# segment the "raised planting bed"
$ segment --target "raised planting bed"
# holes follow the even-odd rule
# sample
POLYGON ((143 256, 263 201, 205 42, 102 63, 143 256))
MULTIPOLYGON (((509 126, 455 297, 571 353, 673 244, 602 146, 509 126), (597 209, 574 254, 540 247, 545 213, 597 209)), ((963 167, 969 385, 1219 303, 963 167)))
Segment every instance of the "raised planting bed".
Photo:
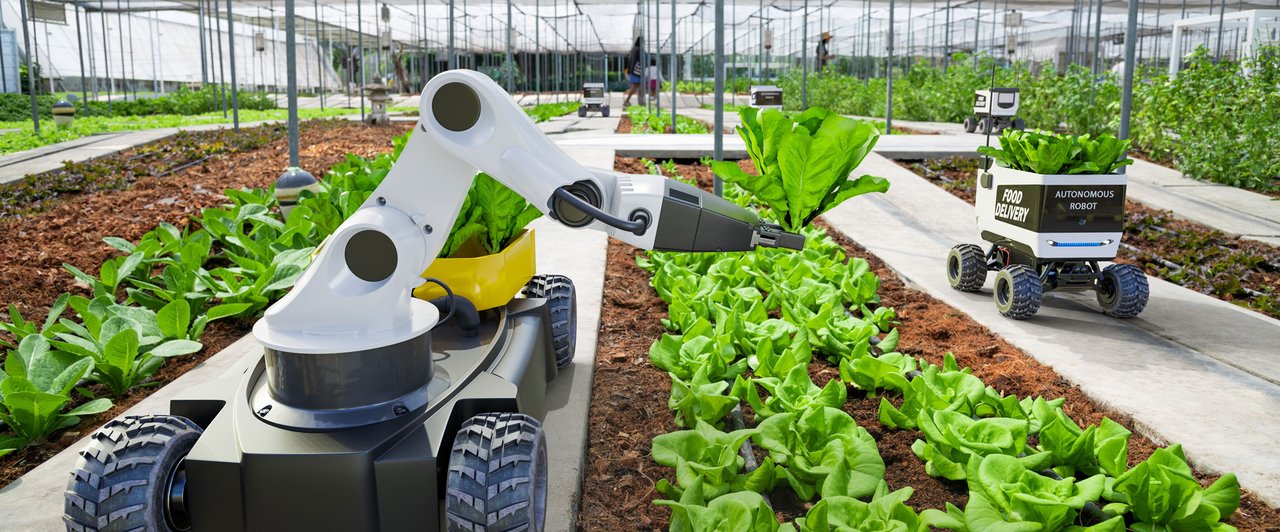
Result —
MULTIPOLYGON (((269 188, 288 164, 287 142, 281 126, 266 126, 237 134, 226 131, 184 134, 121 153, 78 164, 0 188, 0 196, 6 199, 0 218, 0 246, 7 251, 0 259, 0 298, 38 328, 62 293, 88 298, 109 289, 96 285, 112 276, 99 274, 105 261, 122 267, 122 250, 103 241, 110 236, 118 247, 130 247, 163 222, 179 233, 191 232, 198 215, 212 221, 204 210, 254 198, 249 195, 225 196, 225 189, 269 188), (79 279, 64 268, 64 263, 87 274, 79 279)), ((150 378, 112 398, 113 408, 81 418, 74 426, 0 457, 0 486, 5 485, 248 332, 253 321, 246 318, 209 319, 196 353, 169 358, 150 378)), ((319 176, 338 163, 352 164, 351 154, 368 157, 393 151, 392 138, 406 131, 409 125, 373 129, 346 121, 304 122, 301 134, 301 165, 319 176)), ((93 383, 72 393, 71 406, 109 395, 107 386, 93 383)), ((207 255, 219 257, 204 265, 210 270, 232 266, 218 245, 207 255)), ((120 280, 114 291, 121 302, 134 283, 120 280)), ((161 277, 161 262, 153 268, 142 281, 154 282, 161 277)), ((0 341, 13 343, 14 335, 0 332, 0 341)), ((16 315, 0 320, 7 325, 17 325, 16 315)), ((61 317, 74 318, 73 309, 67 308, 61 317)), ((146 269, 134 267, 134 279, 146 269)))
MULTIPOLYGON (((1132 200, 1126 200, 1124 234, 1116 262, 1133 264, 1142 268, 1148 274, 1276 318, 1280 318, 1280 248, 1263 243, 1231 236, 1206 226, 1179 218, 1173 212, 1151 208, 1132 200)), ((903 166, 969 203, 974 203, 975 185, 979 159, 955 157, 940 159, 897 161, 903 166)))
MULTIPOLYGON (((672 523, 673 510, 652 503, 667 497, 657 491, 659 483, 679 483, 675 468, 659 465, 652 456, 654 437, 682 430, 676 423, 677 413, 669 409, 673 378, 654 365, 649 355, 651 346, 665 334, 673 333, 661 321, 682 319, 668 313, 668 305, 650 285, 652 274, 637 265, 637 259, 652 263, 650 255, 613 240, 609 246, 588 439, 587 465, 579 521, 582 530, 661 530, 673 524, 685 531, 685 523, 672 523)), ((956 309, 908 286, 875 257, 841 235, 826 231, 849 260, 865 260, 879 281, 876 307, 895 310, 898 353, 942 366, 947 353, 998 394, 1023 398, 1063 399, 1062 411, 1081 426, 1100 424, 1105 416, 1132 431, 1130 420, 1088 400, 1078 388, 956 309)), ((927 469, 945 470, 940 460, 928 467, 911 448, 915 441, 931 439, 914 428, 890 428, 901 421, 885 416, 882 398, 895 410, 907 408, 900 392, 882 390, 877 395, 836 381, 847 394, 839 407, 874 439, 889 490, 914 489, 906 503, 914 512, 970 504, 967 482, 930 476, 927 469)), ((1245 492, 1235 513, 1225 522, 1242 530, 1270 530, 1280 526, 1280 513, 1245 492)), ((712 174, 705 166, 687 161, 661 165, 620 157, 615 164, 619 171, 643 173, 653 168, 696 180, 703 188, 711 186, 712 174)), ((789 522, 810 512, 815 503, 799 501, 786 481, 766 493, 775 518, 789 522)), ((821 389, 840 376, 841 371, 819 348, 806 368, 813 385, 821 389)), ((1146 461, 1160 447, 1136 432, 1128 440, 1127 468, 1146 461)), ((752 459, 761 464, 776 457, 754 442, 752 459)), ((742 414, 749 428, 761 413, 742 400, 742 414)), ((1047 443, 1034 436, 1027 441, 1026 455, 1047 443)), ((1201 486, 1210 486, 1216 477, 1196 472, 1195 477, 1201 486)), ((739 166, 752 173, 750 162, 739 166)), ((784 317, 770 310, 769 318, 784 317)), ((769 393, 760 391, 768 406, 769 393)), ((1086 525, 1097 520, 1081 518, 1086 525)))
MULTIPOLYGON (((669 108, 652 114, 647 107, 634 105, 626 108, 626 114, 622 116, 616 131, 618 133, 641 134, 654 134, 671 133, 670 114, 669 108)), ((682 115, 677 110, 677 126, 674 133, 683 134, 704 134, 709 133, 713 130, 712 125, 704 121, 682 115)), ((727 128, 726 133, 732 133, 727 128)))

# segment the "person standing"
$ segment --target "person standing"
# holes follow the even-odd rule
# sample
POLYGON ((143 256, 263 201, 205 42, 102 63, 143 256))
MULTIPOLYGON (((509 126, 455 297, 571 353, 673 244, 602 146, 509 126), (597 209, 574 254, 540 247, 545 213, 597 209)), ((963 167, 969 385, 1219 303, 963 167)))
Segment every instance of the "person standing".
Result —
POLYGON ((819 43, 816 50, 817 63, 817 67, 816 71, 821 75, 825 67, 834 56, 828 52, 828 44, 832 37, 830 32, 823 32, 819 43))
MULTIPOLYGON (((637 36, 624 64, 624 68, 629 84, 629 86, 624 93, 624 108, 630 105, 631 97, 636 94, 640 87, 642 82, 643 66, 642 62, 643 46, 643 36, 637 36)), ((643 95, 639 96, 640 104, 644 104, 643 95)))
POLYGON ((662 76, 656 57, 650 57, 649 65, 645 70, 645 79, 648 86, 648 91, 655 99, 655 103, 661 104, 659 99, 661 85, 665 80, 662 76))

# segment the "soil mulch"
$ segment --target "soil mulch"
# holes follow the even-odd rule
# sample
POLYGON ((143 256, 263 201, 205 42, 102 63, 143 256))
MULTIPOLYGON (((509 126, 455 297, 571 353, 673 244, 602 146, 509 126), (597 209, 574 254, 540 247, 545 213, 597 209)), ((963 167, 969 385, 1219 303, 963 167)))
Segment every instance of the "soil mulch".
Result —
MULTIPOLYGON (((1143 268, 1145 273, 1256 311, 1280 319, 1280 248, 1260 242, 1232 236, 1207 226, 1180 218, 1170 211, 1152 208, 1133 200, 1126 200, 1125 236, 1115 262, 1132 264, 1143 268)), ((975 180, 978 163, 974 158, 946 158, 918 161, 896 161, 901 165, 972 205, 975 201, 975 180)))
MULTIPOLYGON (((91 296, 90 291, 62 268, 64 262, 96 275, 100 263, 120 253, 101 241, 107 235, 135 240, 164 221, 183 229, 202 208, 230 203, 221 191, 230 188, 270 186, 288 165, 288 141, 281 138, 253 150, 211 157, 200 165, 159 177, 155 175, 133 175, 132 186, 121 190, 101 190, 87 194, 62 195, 54 200, 42 200, 42 212, 0 220, 0 304, 14 304, 27 319, 42 323, 51 303, 63 292, 91 296)), ((251 328, 252 320, 213 322, 200 340, 205 348, 197 354, 169 359, 152 380, 156 385, 138 388, 115 400, 115 408, 87 419, 48 444, 31 446, 0 458, 0 488, 12 481, 83 436, 246 334, 251 328)), ((344 121, 307 121, 301 129, 300 165, 319 176, 351 153, 367 157, 392 151, 391 138, 406 131, 410 125, 373 128, 344 121)), ((133 149, 107 158, 125 160, 137 155, 133 149)), ((13 340, 7 333, 0 333, 7 342, 13 340)))
MULTIPOLYGON (((610 240, 592 401, 589 416, 587 460, 578 528, 604 531, 666 529, 670 512, 651 503, 660 497, 653 488, 659 478, 673 479, 674 471, 653 462, 649 455, 652 437, 678 429, 666 406, 671 380, 647 361, 648 347, 665 331, 658 320, 666 316, 666 306, 648 284, 650 276, 634 264, 643 252, 622 242, 610 240)), ((945 353, 952 352, 960 365, 972 368, 974 374, 1001 392, 1024 397, 1066 398, 1065 411, 1080 423, 1098 423, 1105 415, 1132 429, 1132 420, 1093 403, 1075 386, 965 314, 927 294, 905 285, 882 261, 820 221, 851 256, 865 258, 880 277, 882 304, 896 309, 901 324, 900 351, 940 364, 945 353)), ((920 436, 916 431, 885 429, 877 420, 879 398, 866 397, 854 390, 844 408, 877 439, 879 450, 886 464, 886 480, 892 489, 910 486, 915 491, 908 503, 918 510, 968 502, 966 485, 927 476, 923 463, 910 450, 911 443, 920 436)), ((1280 530, 1280 512, 1246 493, 1231 523, 1242 530, 1280 530)), ((1130 465, 1143 461, 1158 447, 1148 438, 1135 432, 1130 444, 1130 465)), ((699 165, 679 164, 680 175, 697 178, 701 186, 710 184, 711 171, 699 165)), ((838 374, 829 364, 814 362, 810 373, 820 386, 838 374)), ((617 171, 644 172, 644 166, 637 159, 617 158, 617 171)), ((789 519, 795 516, 795 510, 779 512, 780 517, 789 519)), ((1199 473, 1198 477, 1207 485, 1215 477, 1199 473)))

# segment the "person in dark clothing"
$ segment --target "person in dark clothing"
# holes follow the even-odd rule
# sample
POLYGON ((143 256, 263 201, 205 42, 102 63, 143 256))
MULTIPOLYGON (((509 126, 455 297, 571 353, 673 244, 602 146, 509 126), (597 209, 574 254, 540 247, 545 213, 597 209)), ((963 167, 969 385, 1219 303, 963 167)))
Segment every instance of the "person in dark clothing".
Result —
MULTIPOLYGON (((631 98, 640 89, 643 79, 642 77, 644 69, 641 59, 643 52, 643 36, 637 36, 624 64, 624 69, 629 85, 628 89, 624 93, 624 107, 629 106, 631 98)), ((640 96, 640 102, 643 106, 643 96, 640 96)))
POLYGON ((817 64, 817 72, 821 73, 829 61, 835 57, 829 53, 827 46, 832 37, 829 32, 823 32, 819 43, 816 50, 817 64))

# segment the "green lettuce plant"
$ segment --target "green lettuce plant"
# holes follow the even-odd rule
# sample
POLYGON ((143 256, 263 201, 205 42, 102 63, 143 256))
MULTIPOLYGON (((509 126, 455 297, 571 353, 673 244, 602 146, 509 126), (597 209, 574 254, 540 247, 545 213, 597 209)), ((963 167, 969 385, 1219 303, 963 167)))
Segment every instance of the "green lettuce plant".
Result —
POLYGON ((1135 521, 1131 529, 1157 531, 1208 530, 1216 532, 1237 530, 1230 525, 1220 522, 1233 514, 1239 505, 1241 493, 1235 474, 1225 474, 1207 488, 1202 488, 1187 464, 1180 444, 1156 450, 1148 459, 1116 478, 1112 491, 1107 493, 1108 498, 1117 502, 1108 505, 1103 509, 1111 513, 1130 513, 1135 521))
POLYGON ((660 435, 654 438, 651 453, 656 463, 676 469, 676 484, 672 485, 663 479, 657 483, 657 490, 665 496, 679 500, 687 490, 696 485, 704 498, 711 499, 730 492, 743 490, 762 492, 768 490, 774 482, 774 465, 768 457, 752 472, 744 472, 745 459, 739 454, 744 442, 758 433, 758 429, 745 429, 726 433, 699 419, 694 428, 660 435))
POLYGON ((752 379, 753 383, 762 387, 768 392, 768 396, 762 400, 757 387, 752 384, 746 386, 746 398, 759 419, 765 419, 772 416, 789 412, 801 412, 820 407, 840 408, 846 402, 847 394, 844 383, 834 378, 823 387, 819 387, 813 383, 809 376, 807 366, 795 365, 787 374, 785 378, 765 377, 752 379))
MULTIPOLYGON (((58 332, 65 330, 63 326, 59 324, 58 320, 67 308, 70 294, 63 293, 55 300, 50 309, 43 324, 39 324, 33 321, 26 320, 16 306, 10 302, 8 310, 11 322, 0 321, 0 330, 4 330, 14 336, 14 341, 19 343, 28 336, 35 335, 50 339, 58 332)), ((0 347, 13 348, 12 344, 0 340, 0 347)))
POLYGON ((441 257, 449 257, 468 239, 475 238, 486 252, 493 255, 503 250, 515 236, 519 234, 527 224, 542 216, 542 212, 527 202, 524 198, 485 173, 478 173, 469 190, 454 226, 441 251, 441 257))
POLYGON ((775 517, 772 509, 759 493, 752 491, 739 491, 710 498, 704 495, 701 479, 686 488, 678 501, 666 500, 657 500, 654 504, 670 507, 672 511, 672 516, 668 530, 672 532, 776 532, 780 525, 775 517))
POLYGON ((922 370, 921 375, 911 379, 903 390, 903 401, 901 407, 896 407, 885 398, 880 399, 879 421, 889 428, 916 428, 920 413, 937 410, 953 410, 962 408, 967 411, 971 411, 971 406, 980 402, 985 393, 984 384, 980 379, 969 374, 968 369, 960 370, 955 364, 954 358, 949 353, 944 366, 927 365, 922 370))
MULTIPOLYGON (((64 318, 61 322, 67 330, 57 334, 53 346, 60 350, 89 359, 93 364, 88 379, 106 385, 113 395, 120 395, 152 376, 163 363, 164 358, 189 354, 199 351, 203 347, 199 342, 183 339, 168 339, 159 322, 158 315, 144 308, 113 304, 106 295, 91 300, 75 295, 69 302, 81 319, 81 324, 64 318)), ((172 318, 166 312, 166 321, 172 318)))
POLYGON ((871 150, 879 136, 877 129, 870 124, 850 119, 815 106, 793 118, 773 109, 760 110, 745 107, 739 111, 743 123, 736 129, 745 142, 758 175, 747 174, 734 162, 725 161, 713 163, 714 172, 728 182, 739 186, 753 194, 763 206, 767 206, 788 231, 797 231, 811 223, 816 217, 846 200, 865 193, 887 191, 890 185, 886 179, 867 175, 851 180, 849 176, 871 150))
POLYGON ((97 414, 111 408, 113 402, 104 398, 89 401, 69 411, 63 411, 71 401, 71 393, 77 382, 93 368, 93 361, 70 353, 52 349, 49 341, 41 335, 33 334, 24 338, 16 350, 9 351, 4 363, 4 371, 0 371, 0 420, 5 422, 13 436, 0 434, 0 456, 30 444, 42 442, 53 432, 76 425, 82 416, 97 414))
POLYGON ((1028 421, 1009 418, 996 418, 974 419, 964 414, 947 410, 923 411, 919 414, 917 425, 926 439, 914 441, 912 451, 922 460, 926 461, 926 471, 929 475, 954 480, 964 480, 968 472, 965 466, 972 457, 982 458, 989 455, 998 454, 1014 457, 1023 467, 1034 470, 1043 467, 1052 457, 1051 453, 1044 452, 1022 456, 1027 449, 1028 421))
POLYGON ((725 392, 729 390, 730 382, 723 380, 708 378, 708 372, 717 370, 711 364, 705 364, 697 370, 691 378, 686 381, 672 374, 672 387, 667 406, 675 413, 675 422, 678 427, 691 428, 698 422, 706 422, 716 426, 723 426, 723 420, 740 401, 738 397, 725 392))
POLYGON ((758 425, 759 433, 753 436, 753 441, 768 452, 778 467, 779 482, 785 481, 801 500, 810 500, 820 493, 824 496, 842 495, 856 498, 872 494, 883 477, 885 468, 874 439, 865 429, 857 425, 850 415, 839 409, 824 406, 798 412, 790 412, 769 417, 758 425), (835 482, 827 482, 833 473, 848 475, 835 482))
POLYGON ((1072 478, 1054 480, 1026 469, 1024 463, 1013 457, 1000 454, 994 454, 980 458, 974 455, 966 466, 968 470, 969 501, 963 511, 948 503, 947 516, 952 521, 948 524, 936 509, 925 511, 936 526, 970 532, 1058 530, 1073 532, 1123 532, 1125 528, 1124 518, 1117 516, 1092 526, 1084 527, 1076 524, 1080 511, 1086 504, 1097 500, 1104 490, 1105 476, 1097 475, 1078 481, 1072 478))
POLYGON ((1093 137, 1087 134, 1076 136, 1006 128, 999 138, 1001 149, 988 146, 980 146, 978 152, 995 158, 999 163, 1010 168, 1041 174, 1112 174, 1122 167, 1133 163, 1133 159, 1123 158, 1130 146, 1130 141, 1119 139, 1112 135, 1104 134, 1093 137))
POLYGON ((1058 475, 1066 477, 1082 474, 1092 475, 1101 473, 1114 477, 1122 475, 1127 469, 1130 431, 1107 417, 1098 425, 1091 425, 1083 429, 1061 410, 1053 410, 1052 417, 1041 428, 1038 435, 1039 449, 1052 453, 1050 464, 1058 475))
MULTIPOLYGON (((932 524, 905 504, 915 490, 908 486, 890 493, 886 484, 882 482, 869 503, 848 496, 836 496, 824 497, 811 507, 803 517, 798 518, 794 524, 784 524, 780 530, 806 532, 927 532, 932 524)), ((943 520, 943 524, 951 522, 948 518, 943 520)))

